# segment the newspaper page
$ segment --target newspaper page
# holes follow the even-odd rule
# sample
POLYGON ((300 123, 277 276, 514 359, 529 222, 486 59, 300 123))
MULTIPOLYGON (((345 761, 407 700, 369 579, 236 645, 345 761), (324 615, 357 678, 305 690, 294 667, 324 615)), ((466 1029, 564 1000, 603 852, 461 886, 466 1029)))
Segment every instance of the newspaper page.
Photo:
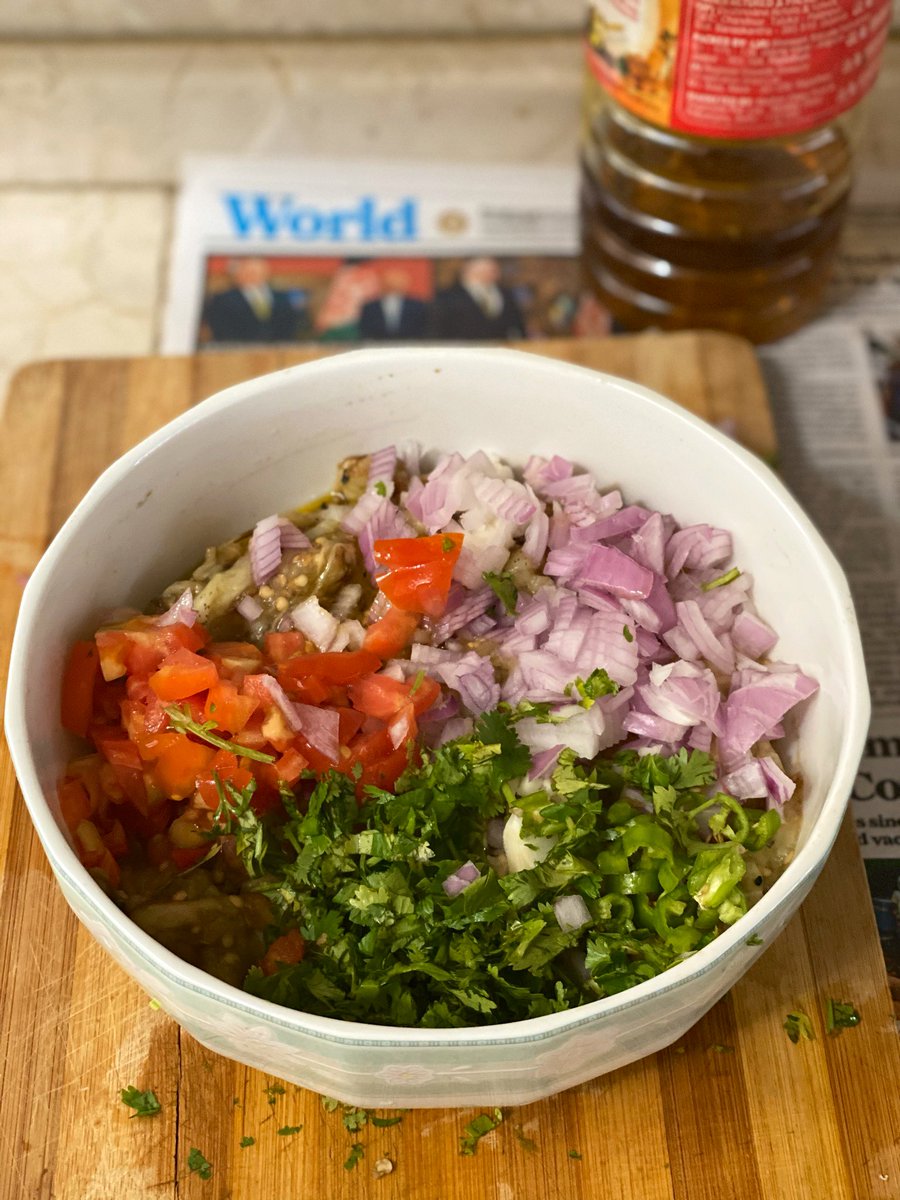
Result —
POLYGON ((847 573, 859 617, 873 706, 870 733, 851 799, 895 1003, 900 1004, 900 283, 889 279, 856 292, 832 309, 828 318, 760 352, 778 429, 783 478, 819 526, 847 573))
POLYGON ((204 158, 188 161, 177 207, 162 350, 175 353, 262 343, 414 342, 419 339, 479 341, 608 332, 603 312, 579 294, 576 168, 433 165, 376 162, 272 161, 204 158))

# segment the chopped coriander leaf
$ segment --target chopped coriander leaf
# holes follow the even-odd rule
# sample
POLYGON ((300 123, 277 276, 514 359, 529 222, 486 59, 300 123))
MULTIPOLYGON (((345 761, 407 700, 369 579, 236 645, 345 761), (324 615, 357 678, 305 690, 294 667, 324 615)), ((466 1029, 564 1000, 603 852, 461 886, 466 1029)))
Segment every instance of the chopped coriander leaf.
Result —
POLYGON ((387 488, 385 482, 380 480, 375 483, 374 488, 375 492, 380 496, 384 497, 387 496, 387 488))
POLYGON ((239 743, 222 738, 213 732, 217 726, 214 721, 200 723, 192 718, 190 708, 186 705, 180 710, 175 704, 164 708, 169 720, 169 727, 176 732, 185 734, 190 733, 211 745, 232 752, 237 756, 267 763, 275 763, 275 756, 243 746, 239 743))
POLYGON ((322 1107, 328 1112, 335 1112, 341 1105, 340 1101, 331 1097, 323 1096, 322 1095, 321 1100, 322 1107))
POLYGON ((576 678, 568 690, 574 689, 581 698, 581 705, 589 710, 599 696, 618 693, 619 685, 612 680, 604 668, 596 668, 586 679, 576 678))
MULTIPOLYGON (((569 750, 562 751, 552 775, 552 798, 543 789, 527 792, 531 755, 515 730, 525 716, 541 719, 541 705, 498 708, 479 717, 471 734, 422 753, 400 778, 393 793, 369 785, 359 800, 355 779, 331 772, 313 783, 304 810, 286 796, 283 811, 257 816, 246 793, 221 785, 216 832, 231 835, 255 889, 269 901, 279 929, 298 928, 308 948, 302 960, 268 975, 252 967, 243 984, 251 994, 304 1011, 362 1022, 431 1028, 490 1024, 548 1014, 615 993, 654 976, 707 944, 746 910, 744 853, 765 846, 778 827, 778 813, 749 810, 715 789, 716 765, 710 754, 685 749, 668 756, 620 751, 586 766, 569 750), (485 828, 513 807, 522 809, 522 840, 544 839, 547 856, 532 868, 499 877, 485 856, 485 828), (579 893, 591 918, 576 930, 562 930, 554 914, 556 900, 579 893), (480 873, 460 894, 448 897, 442 883, 469 859, 480 873), (583 953, 587 978, 571 970, 569 950, 583 953)), ((363 1119, 347 1105, 349 1124, 363 1119)))
POLYGON ((239 1148, 246 1148, 255 1145, 256 1140, 253 1136, 245 1135, 240 1139, 239 1148))
POLYGON ((278 1084, 268 1085, 264 1090, 267 1097, 267 1103, 271 1106, 275 1105, 278 1097, 285 1094, 285 1088, 278 1084))
POLYGON ((366 1126, 369 1116, 367 1110, 360 1108, 344 1105, 342 1115, 342 1122, 345 1128, 349 1132, 357 1132, 366 1126))
POLYGON ((701 590, 708 591, 726 585, 739 577, 742 574, 738 568, 732 568, 731 570, 712 580, 701 584, 701 590))
POLYGON ((815 1036, 811 1020, 804 1012, 798 1010, 788 1014, 784 1022, 784 1028, 791 1042, 796 1044, 800 1041, 801 1037, 807 1040, 814 1040, 815 1036))
POLYGON ((446 553, 451 553, 456 549, 453 539, 448 536, 445 536, 442 541, 442 550, 446 553))
POLYGON ((574 1149, 568 1149, 568 1157, 572 1159, 578 1160, 582 1160, 582 1155, 578 1150, 574 1149))
POLYGON ((502 603, 507 613, 511 615, 515 613, 518 597, 518 590, 512 576, 507 572, 500 573, 487 571, 483 573, 482 578, 495 593, 502 603))
POLYGON ((211 1178, 213 1167, 198 1148, 192 1147, 189 1153, 187 1163, 190 1173, 196 1173, 202 1180, 207 1180, 211 1178))
POLYGON ((290 1136, 300 1132, 304 1126, 302 1124, 292 1126, 288 1125, 281 1127, 276 1131, 279 1136, 290 1136))
POLYGON ((419 670, 416 675, 410 688, 409 695, 411 697, 418 691, 424 681, 425 675, 424 670, 419 670))
POLYGON ((630 643, 634 642, 634 635, 628 625, 624 625, 623 628, 623 635, 626 641, 630 643))
POLYGON ((344 1169, 349 1171, 355 1169, 363 1158, 365 1153, 364 1147, 359 1143, 353 1143, 349 1154, 343 1165, 344 1169))
POLYGON ((755 933, 746 940, 745 944, 748 946, 758 946, 763 944, 764 940, 762 937, 755 933))
POLYGON ((482 1113, 477 1116, 465 1126, 464 1134, 459 1139, 460 1146, 459 1153, 464 1156, 473 1156, 481 1139, 498 1127, 503 1121, 502 1109, 495 1108, 492 1114, 482 1113))
POLYGON ((826 1001, 826 1031, 830 1034, 839 1035, 843 1029, 857 1026, 861 1020, 860 1014, 851 1003, 838 1001, 830 998, 826 1001))
POLYGON ((121 1103, 135 1110, 130 1117, 148 1117, 158 1114, 161 1110, 160 1102, 152 1090, 141 1091, 136 1087, 130 1086, 121 1090, 120 1095, 121 1103))
POLYGON ((373 1127, 384 1128, 394 1126, 402 1122, 404 1115, 400 1115, 393 1117, 382 1117, 371 1115, 369 1119, 373 1127))

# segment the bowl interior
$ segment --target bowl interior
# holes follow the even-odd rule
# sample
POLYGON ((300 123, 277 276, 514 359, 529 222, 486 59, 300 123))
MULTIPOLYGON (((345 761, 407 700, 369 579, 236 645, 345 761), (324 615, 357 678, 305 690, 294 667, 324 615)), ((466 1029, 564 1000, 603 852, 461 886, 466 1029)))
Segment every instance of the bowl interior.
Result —
POLYGON ((682 525, 703 522, 727 528, 734 535, 735 563, 753 574, 757 609, 781 633, 775 656, 800 665, 819 680, 821 690, 808 707, 794 758, 806 781, 801 845, 818 836, 822 847, 805 855, 810 865, 823 856, 835 834, 866 723, 867 704, 855 620, 845 582, 821 540, 775 479, 758 461, 708 426, 636 385, 531 355, 495 350, 420 350, 354 352, 249 382, 208 401, 126 456, 101 478, 61 532, 28 585, 16 637, 8 706, 10 742, 42 837, 50 820, 26 782, 33 772, 44 797, 52 797, 72 744, 47 714, 57 712, 60 671, 69 641, 93 630, 102 611, 129 602, 138 607, 200 560, 205 547, 249 527, 262 515, 303 502, 327 490, 339 458, 413 438, 431 450, 492 451, 521 466, 531 454, 560 454, 593 471, 601 487, 620 486, 626 499, 671 512, 682 525), (829 821, 814 829, 833 783, 829 821))

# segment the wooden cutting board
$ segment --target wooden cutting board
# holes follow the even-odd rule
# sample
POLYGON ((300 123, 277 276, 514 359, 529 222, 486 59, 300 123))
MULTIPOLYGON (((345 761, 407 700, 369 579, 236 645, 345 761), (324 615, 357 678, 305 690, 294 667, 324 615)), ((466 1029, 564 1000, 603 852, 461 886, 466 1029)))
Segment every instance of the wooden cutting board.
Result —
MULTIPOLYGON (((0 749, 0 1153, 0 1196, 7 1200, 141 1200, 145 1197, 253 1200, 481 1200, 867 1200, 900 1198, 900 1056, 894 1018, 864 873, 850 821, 804 909, 746 977, 680 1043, 651 1058, 549 1100, 505 1113, 503 1124, 468 1158, 458 1154, 458 1138, 478 1110, 410 1111, 398 1125, 347 1132, 339 1112, 326 1112, 317 1096, 270 1077, 215 1056, 179 1030, 78 926, 56 887, 29 822, 4 744, 0 749), (828 997, 855 1003, 863 1023, 837 1037, 826 1036, 822 1013, 828 997), (163 1108, 157 1117, 131 1120, 117 1097, 128 1085, 155 1089, 163 1108), (782 1027, 786 1013, 798 1008, 811 1016, 816 1040, 791 1044, 782 1027), (189 1171, 188 1156, 195 1146, 213 1165, 208 1181, 189 1171), (363 1144, 366 1156, 353 1171, 343 1167, 353 1142, 363 1144), (394 1171, 375 1179, 374 1163, 387 1158, 394 1171)), ((45 363, 28 366, 11 385, 0 462, 0 685, 5 685, 9 646, 23 579, 71 509, 106 463, 168 419, 221 387, 316 354, 264 351, 199 357, 45 363)), ((746 444, 767 457, 775 450, 770 414, 751 347, 726 335, 688 333, 526 347, 628 376, 663 391, 709 419, 727 423, 746 444)))

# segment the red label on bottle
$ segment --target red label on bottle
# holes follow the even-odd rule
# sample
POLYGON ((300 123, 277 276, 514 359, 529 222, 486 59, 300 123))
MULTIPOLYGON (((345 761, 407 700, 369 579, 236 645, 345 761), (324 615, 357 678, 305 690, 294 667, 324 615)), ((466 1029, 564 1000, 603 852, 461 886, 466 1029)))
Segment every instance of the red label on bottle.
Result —
POLYGON ((856 104, 875 82, 890 21, 890 0, 593 0, 588 38, 588 61, 593 74, 624 107, 651 122, 688 133, 721 138, 762 138, 789 134, 824 124, 856 104))

